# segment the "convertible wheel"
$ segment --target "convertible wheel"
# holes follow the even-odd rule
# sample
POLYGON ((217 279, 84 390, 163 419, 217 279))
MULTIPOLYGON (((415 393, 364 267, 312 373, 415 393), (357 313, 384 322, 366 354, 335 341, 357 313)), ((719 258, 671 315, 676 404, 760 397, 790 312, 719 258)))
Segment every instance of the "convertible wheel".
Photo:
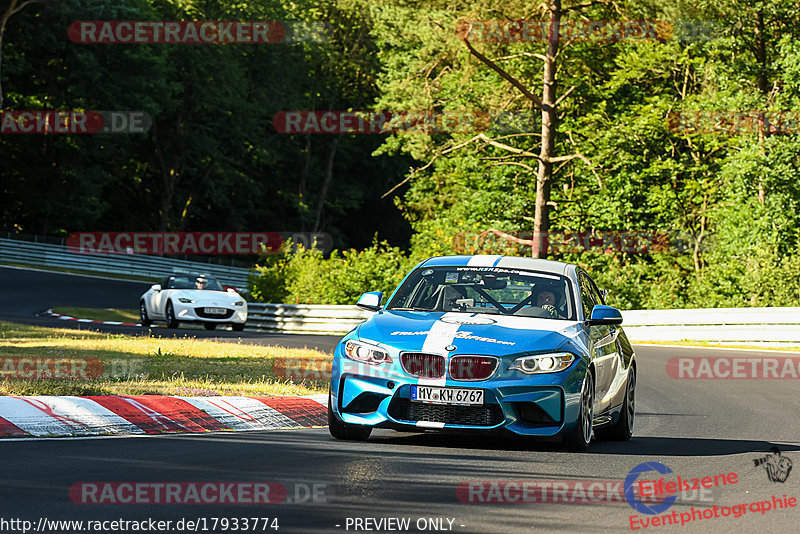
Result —
POLYGON ((368 439, 372 431, 372 427, 368 426, 355 425, 349 424, 339 420, 333 412, 331 406, 331 395, 329 392, 328 411, 328 425, 330 434, 336 439, 347 440, 363 441, 368 439))
POLYGON ((215 330, 217 325, 214 323, 204 322, 206 323, 203 323, 205 329, 208 330, 215 330))
POLYGON ((167 328, 174 329, 178 328, 178 322, 175 316, 173 306, 171 302, 168 302, 166 309, 166 324, 167 328))
POLYGON ((594 412, 594 384, 591 372, 587 372, 583 385, 580 402, 580 406, 577 423, 571 432, 565 437, 564 442, 569 449, 575 451, 584 451, 587 449, 592 437, 593 420, 594 412))
POLYGON ((149 318, 144 301, 140 301, 140 324, 143 326, 149 326, 152 324, 152 320, 149 318))
POLYGON ((233 323, 232 322, 231 327, 233 331, 243 331, 245 326, 245 323, 233 323))
POLYGON ((604 439, 619 441, 628 441, 632 436, 635 417, 635 403, 636 371, 634 366, 629 370, 625 398, 618 421, 613 425, 605 428, 598 434, 604 439))

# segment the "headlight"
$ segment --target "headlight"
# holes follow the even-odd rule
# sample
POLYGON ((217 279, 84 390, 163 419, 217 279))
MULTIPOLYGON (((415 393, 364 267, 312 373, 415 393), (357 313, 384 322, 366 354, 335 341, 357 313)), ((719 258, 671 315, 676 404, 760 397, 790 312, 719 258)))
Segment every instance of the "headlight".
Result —
POLYGON ((192 299, 186 298, 178 298, 179 302, 186 304, 195 303, 196 301, 192 299))
POLYGON ((242 306, 244 303, 244 301, 235 301, 237 302, 233 302, 233 306, 242 306))
POLYGON ((571 365, 575 358, 573 353, 557 353, 534 355, 517 358, 510 366, 508 370, 517 370, 527 374, 531 374, 552 373, 562 371, 571 365))
POLYGON ((348 340, 345 344, 344 353, 347 358, 355 361, 377 365, 385 363, 389 363, 392 361, 388 353, 379 347, 362 342, 353 340, 348 340))

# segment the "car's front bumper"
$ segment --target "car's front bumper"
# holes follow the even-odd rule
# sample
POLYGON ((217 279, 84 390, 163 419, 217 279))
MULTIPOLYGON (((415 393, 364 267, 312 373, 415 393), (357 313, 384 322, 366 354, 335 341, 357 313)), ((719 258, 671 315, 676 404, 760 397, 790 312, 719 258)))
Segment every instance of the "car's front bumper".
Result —
POLYGON ((245 323, 247 319, 247 307, 214 306, 210 304, 205 306, 201 303, 191 303, 183 305, 176 306, 175 313, 176 319, 181 322, 202 322, 228 324, 231 323, 245 323), (203 309, 207 307, 212 307, 226 310, 226 314, 207 314, 203 309))
POLYGON ((502 360, 500 368, 491 379, 477 382, 447 379, 436 385, 459 388, 478 388, 484 390, 484 403, 479 406, 463 406, 422 403, 410 400, 411 385, 430 385, 427 381, 409 376, 403 370, 381 369, 365 364, 359 364, 343 357, 337 347, 332 371, 331 396, 333 411, 346 423, 402 430, 462 430, 491 432, 501 430, 529 436, 555 436, 572 428, 577 420, 582 382, 586 373, 586 362, 578 357, 568 369, 558 373, 528 375, 507 369, 510 361, 502 360))

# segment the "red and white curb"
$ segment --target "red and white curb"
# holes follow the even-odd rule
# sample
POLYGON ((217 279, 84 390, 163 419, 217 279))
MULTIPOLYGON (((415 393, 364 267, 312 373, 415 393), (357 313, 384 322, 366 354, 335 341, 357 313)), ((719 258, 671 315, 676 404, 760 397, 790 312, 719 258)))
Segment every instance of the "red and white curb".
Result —
POLYGON ((51 310, 53 309, 49 309, 39 314, 42 316, 47 316, 62 320, 67 320, 82 323, 100 324, 109 325, 135 326, 139 327, 144 326, 139 323, 133 323, 114 321, 100 321, 89 319, 82 319, 56 313, 51 310))
POLYGON ((147 395, 116 396, 0 396, 0 437, 42 437, 89 436, 127 434, 152 434, 221 431, 249 431, 320 427, 327 425, 327 394, 302 397, 292 396, 248 397, 238 396, 194 397, 147 395))

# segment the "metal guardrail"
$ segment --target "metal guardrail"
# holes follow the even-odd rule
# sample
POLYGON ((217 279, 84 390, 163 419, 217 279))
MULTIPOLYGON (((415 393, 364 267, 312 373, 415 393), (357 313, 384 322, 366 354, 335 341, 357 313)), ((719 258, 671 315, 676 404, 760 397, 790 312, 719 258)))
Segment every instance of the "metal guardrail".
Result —
POLYGON ((771 308, 724 308, 673 310, 639 310, 623 311, 623 326, 628 337, 633 341, 700 341, 757 344, 793 345, 800 346, 800 308, 795 307, 771 308))
MULTIPOLYGON (((800 307, 784 308, 725 308, 674 310, 631 310, 622 312, 625 331, 631 341, 700 341, 757 344, 775 344, 800 346, 800 307)), ((106 273, 127 274, 156 279, 176 270, 207 273, 216 276, 223 284, 242 289, 247 287, 248 269, 144 255, 78 254, 69 252, 66 246, 0 238, 0 261, 27 265, 79 269, 106 273)), ((269 304, 249 303, 248 329, 273 333, 290 333, 344 335, 373 313, 352 306, 269 304)))
POLYGON ((222 284, 235 287, 241 290, 247 288, 248 269, 146 255, 96 254, 78 254, 69 252, 66 246, 53 244, 37 243, 0 238, 0 261, 27 265, 85 270, 106 273, 135 275, 147 278, 158 279, 177 270, 214 275, 222 284))
POLYGON ((248 303, 248 312, 247 329, 273 333, 343 335, 371 316, 373 312, 363 310, 354 306, 340 305, 300 305, 248 303))
MULTIPOLYGON (((623 311, 623 326, 630 341, 698 341, 758 344, 763 343, 793 345, 800 346, 800 308, 719 308, 715 309, 671 310, 635 310, 623 311)), ((343 335, 368 318, 373 313, 353 306, 266 304, 250 303, 249 308, 248 329, 274 333, 291 333, 343 335)))

